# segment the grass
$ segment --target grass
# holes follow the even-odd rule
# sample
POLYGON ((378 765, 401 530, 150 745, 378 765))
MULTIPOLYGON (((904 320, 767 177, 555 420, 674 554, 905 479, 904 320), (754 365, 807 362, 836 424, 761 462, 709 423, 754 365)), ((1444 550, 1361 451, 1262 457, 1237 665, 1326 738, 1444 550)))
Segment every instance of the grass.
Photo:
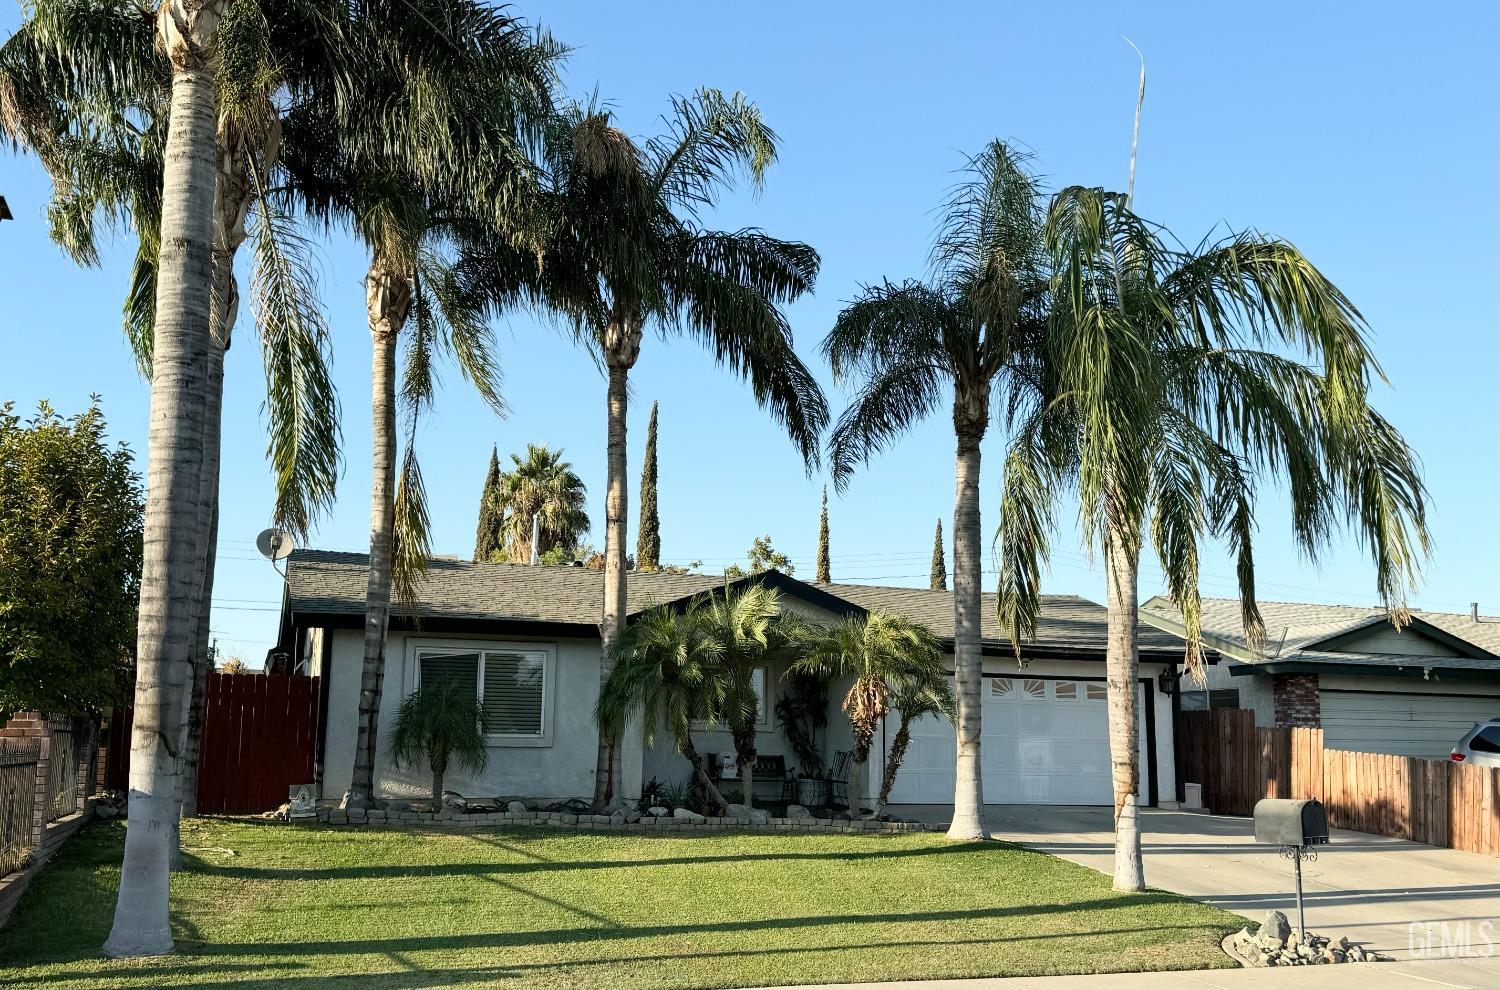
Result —
POLYGON ((397 990, 432 987, 487 988, 713 988, 804 983, 1197 968, 1231 965, 1217 943, 1244 919, 1167 892, 1116 895, 1103 874, 1004 842, 952 844, 939 835, 626 835, 537 829, 451 832, 307 829, 230 819, 204 819, 184 826, 185 867, 171 885, 178 954, 158 959, 106 961, 98 957, 113 910, 125 829, 119 821, 96 824, 73 839, 35 883, 0 938, 0 969, 5 987, 163 987, 397 990))

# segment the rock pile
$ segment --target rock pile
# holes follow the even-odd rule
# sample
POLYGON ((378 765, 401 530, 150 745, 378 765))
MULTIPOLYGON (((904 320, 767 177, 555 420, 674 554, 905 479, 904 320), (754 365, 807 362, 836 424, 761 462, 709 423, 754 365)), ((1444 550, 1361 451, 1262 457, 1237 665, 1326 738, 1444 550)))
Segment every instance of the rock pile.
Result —
POLYGON ((95 816, 101 819, 108 819, 125 816, 127 808, 127 798, 124 792, 116 790, 107 790, 98 795, 94 809, 95 816))
POLYGON ((1270 911, 1254 935, 1246 928, 1225 938, 1224 950, 1246 967, 1268 967, 1330 964, 1352 962, 1390 961, 1392 957, 1366 949, 1344 937, 1335 938, 1292 929, 1285 915, 1279 911, 1270 911))

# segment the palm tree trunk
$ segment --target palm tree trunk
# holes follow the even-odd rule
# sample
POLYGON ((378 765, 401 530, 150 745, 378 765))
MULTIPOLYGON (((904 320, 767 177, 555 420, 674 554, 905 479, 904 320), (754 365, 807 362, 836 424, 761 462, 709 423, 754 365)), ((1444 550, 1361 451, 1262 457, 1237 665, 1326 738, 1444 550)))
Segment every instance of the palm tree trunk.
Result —
POLYGON ((199 502, 206 362, 211 314, 212 248, 217 102, 212 58, 224 0, 167 0, 158 10, 158 30, 172 66, 171 106, 164 165, 144 537, 129 787, 128 826, 114 921, 103 951, 110 957, 168 954, 174 948, 168 913, 169 854, 180 792, 177 744, 193 642, 191 628, 199 584, 199 502))
POLYGON ((755 744, 755 728, 752 724, 747 730, 734 733, 734 742, 739 768, 742 797, 741 803, 750 808, 754 808, 754 797, 753 790, 755 781, 754 770, 757 754, 757 748, 755 744))
POLYGON ((910 741, 910 721, 903 713, 898 731, 894 737, 888 754, 877 804, 877 813, 883 810, 888 802, 890 792, 910 741))
POLYGON ((433 769, 433 812, 439 812, 443 809, 442 799, 445 788, 445 774, 444 770, 435 766, 433 769))
POLYGON ((366 281, 367 307, 373 343, 372 381, 372 469, 370 546, 363 661, 359 697, 359 726, 347 807, 372 809, 375 799, 374 771, 378 744, 378 719, 383 686, 384 654, 391 600, 396 460, 395 354, 397 338, 406 321, 411 301, 412 283, 403 271, 389 263, 377 248, 366 281))
MULTIPOLYGON (((603 606, 600 628, 601 638, 600 691, 613 669, 612 647, 626 624, 627 610, 625 557, 627 501, 626 480, 627 462, 627 378, 635 356, 633 348, 627 359, 612 352, 607 352, 608 385, 607 398, 607 468, 606 517, 603 606)), ((596 811, 606 805, 613 797, 617 772, 617 741, 601 733, 597 751, 594 803, 596 811)))
POLYGON ((982 541, 979 503, 980 433, 958 432, 956 463, 956 494, 953 530, 955 633, 954 641, 957 749, 954 812, 948 835, 951 840, 987 839, 982 788, 981 723, 982 654, 981 649, 981 574, 980 549, 982 541))
MULTIPOLYGON (((213 268, 212 311, 205 394, 206 411, 202 446, 204 463, 200 484, 200 545, 203 567, 194 632, 192 692, 185 722, 181 814, 186 818, 196 815, 196 793, 206 682, 210 667, 212 598, 216 566, 216 544, 218 531, 224 365, 238 313, 239 295, 234 272, 235 255, 247 236, 245 225, 256 192, 249 175, 250 151, 247 139, 238 127, 221 120, 216 143, 217 168, 213 234, 213 268)), ((274 127, 264 153, 267 159, 273 157, 280 130, 274 127)))
POLYGON ((678 751, 690 762, 692 775, 704 794, 706 801, 717 804, 715 810, 723 811, 729 805, 708 774, 701 758, 693 744, 689 735, 678 740, 678 751))
POLYGON ((1133 541, 1112 527, 1106 536, 1107 606, 1107 649, 1108 731, 1110 747, 1116 833, 1113 890, 1131 892, 1144 890, 1138 796, 1139 787, 1137 718, 1136 711, 1138 664, 1136 633, 1138 598, 1138 552, 1133 541))

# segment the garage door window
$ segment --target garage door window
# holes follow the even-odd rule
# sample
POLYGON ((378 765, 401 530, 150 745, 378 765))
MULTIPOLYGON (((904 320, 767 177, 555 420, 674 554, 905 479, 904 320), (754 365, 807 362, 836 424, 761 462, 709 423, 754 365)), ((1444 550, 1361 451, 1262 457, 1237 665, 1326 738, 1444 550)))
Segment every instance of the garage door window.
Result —
POLYGON ((1097 683, 1088 683, 1085 685, 1086 693, 1086 700, 1091 701, 1107 701, 1107 688, 1105 684, 1097 683))
POLYGON ((1078 682, 1070 681, 1057 681, 1054 686, 1055 698, 1059 700, 1077 701, 1079 696, 1078 689, 1078 682))
POLYGON ((996 678, 991 680, 991 690, 992 696, 997 698, 1010 696, 1014 689, 1014 682, 1009 678, 996 678))
POLYGON ((1046 696, 1046 682, 1040 679, 1026 679, 1023 683, 1023 694, 1025 698, 1032 699, 1044 699, 1046 696))

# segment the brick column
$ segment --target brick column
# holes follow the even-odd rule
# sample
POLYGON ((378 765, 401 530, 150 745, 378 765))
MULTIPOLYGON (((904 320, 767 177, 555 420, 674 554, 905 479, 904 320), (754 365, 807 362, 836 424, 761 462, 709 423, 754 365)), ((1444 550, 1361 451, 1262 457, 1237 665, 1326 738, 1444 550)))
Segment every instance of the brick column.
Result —
POLYGON ((41 849, 47 824, 47 816, 51 796, 49 791, 50 775, 51 733, 48 720, 38 712, 22 712, 14 715, 0 732, 0 737, 34 740, 38 747, 31 828, 31 845, 34 850, 41 849))
POLYGON ((1321 717, 1318 674, 1281 674, 1273 676, 1273 689, 1275 726, 1279 728, 1294 727, 1321 728, 1321 717))

